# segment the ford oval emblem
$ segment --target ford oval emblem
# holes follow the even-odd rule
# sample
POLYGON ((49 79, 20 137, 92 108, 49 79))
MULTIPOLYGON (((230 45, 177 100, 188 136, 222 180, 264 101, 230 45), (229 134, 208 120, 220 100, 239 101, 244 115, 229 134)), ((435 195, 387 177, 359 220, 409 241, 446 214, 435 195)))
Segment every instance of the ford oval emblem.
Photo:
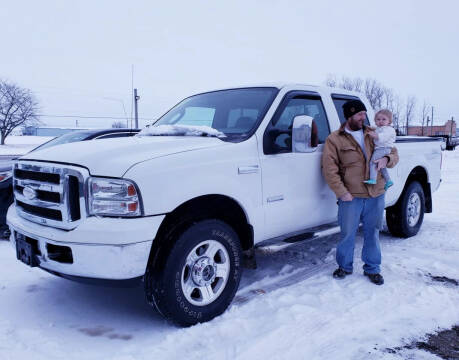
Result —
POLYGON ((32 188, 28 186, 25 186, 23 190, 23 194, 26 199, 31 200, 35 199, 37 196, 37 191, 32 188))

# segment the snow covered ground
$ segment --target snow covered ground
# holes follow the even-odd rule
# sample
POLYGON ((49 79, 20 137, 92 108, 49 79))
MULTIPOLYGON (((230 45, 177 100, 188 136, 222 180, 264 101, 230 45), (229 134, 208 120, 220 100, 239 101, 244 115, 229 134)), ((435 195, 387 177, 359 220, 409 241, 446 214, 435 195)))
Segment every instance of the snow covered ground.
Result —
POLYGON ((422 339, 424 335, 459 323, 459 288, 448 282, 435 281, 435 276, 459 280, 459 151, 444 153, 442 186, 434 195, 434 212, 425 216, 423 227, 418 235, 409 239, 392 238, 386 231, 381 234, 383 257, 382 271, 386 282, 383 286, 374 286, 361 274, 361 237, 356 248, 356 263, 354 274, 341 281, 332 279, 331 273, 334 268, 334 247, 337 241, 336 235, 297 245, 277 253, 258 250, 259 270, 245 270, 240 289, 231 307, 226 313, 210 322, 183 329, 168 323, 144 303, 142 287, 126 289, 84 285, 55 277, 35 268, 31 269, 15 260, 15 253, 8 242, 0 241, 0 359, 111 359, 120 360, 143 359, 328 359, 439 359, 435 355, 416 349, 405 349, 394 353, 388 350, 422 339))
POLYGON ((22 155, 30 151, 39 145, 43 143, 52 139, 54 137, 40 136, 14 136, 12 135, 7 137, 5 141, 5 145, 0 145, 0 156, 7 155, 22 155))

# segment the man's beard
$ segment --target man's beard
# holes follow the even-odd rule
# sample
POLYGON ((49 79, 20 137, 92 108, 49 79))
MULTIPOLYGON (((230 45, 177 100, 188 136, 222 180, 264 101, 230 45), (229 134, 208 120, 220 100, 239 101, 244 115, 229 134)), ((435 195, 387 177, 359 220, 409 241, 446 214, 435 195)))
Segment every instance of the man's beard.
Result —
POLYGON ((363 126, 362 126, 360 122, 351 120, 351 121, 348 122, 348 124, 349 128, 353 131, 357 131, 362 129, 363 126))

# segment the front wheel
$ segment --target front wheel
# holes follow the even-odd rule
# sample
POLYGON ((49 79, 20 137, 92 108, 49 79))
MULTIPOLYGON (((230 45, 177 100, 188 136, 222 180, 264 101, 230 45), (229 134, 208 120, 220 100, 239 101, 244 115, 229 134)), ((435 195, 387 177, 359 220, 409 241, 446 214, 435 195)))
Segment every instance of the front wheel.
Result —
POLYGON ((425 197, 423 189, 420 183, 416 181, 412 181, 404 191, 396 204, 386 209, 386 219, 388 228, 392 235, 405 238, 411 237, 417 234, 422 224, 425 211, 425 197))
POLYGON ((172 242, 160 255, 163 259, 160 266, 153 264, 148 266, 154 267, 146 272, 152 275, 147 278, 147 298, 150 294, 156 306, 160 313, 180 325, 187 326, 202 322, 208 321, 224 312, 231 302, 237 290, 241 276, 241 249, 239 239, 235 231, 223 221, 212 219, 195 223, 166 240, 172 242))

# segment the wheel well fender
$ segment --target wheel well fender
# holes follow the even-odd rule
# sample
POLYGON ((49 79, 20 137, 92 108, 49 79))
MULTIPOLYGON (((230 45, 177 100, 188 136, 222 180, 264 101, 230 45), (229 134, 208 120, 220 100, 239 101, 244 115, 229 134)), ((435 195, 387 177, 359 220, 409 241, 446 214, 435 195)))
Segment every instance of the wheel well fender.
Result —
POLYGON ((169 245, 164 243, 168 238, 168 234, 174 231, 178 231, 183 230, 195 222, 205 219, 214 218, 224 221, 234 229, 240 239, 242 250, 248 250, 254 247, 254 234, 253 229, 243 208, 235 199, 224 195, 213 194, 196 197, 183 203, 166 215, 159 228, 152 246, 150 257, 150 261, 158 253, 160 248, 169 245))
POLYGON ((432 213, 432 202, 431 185, 428 179, 428 175, 426 170, 423 166, 418 166, 413 168, 406 179, 404 187, 402 191, 399 199, 396 205, 401 201, 402 196, 411 182, 416 181, 420 183, 423 189, 425 198, 425 213, 432 213))

